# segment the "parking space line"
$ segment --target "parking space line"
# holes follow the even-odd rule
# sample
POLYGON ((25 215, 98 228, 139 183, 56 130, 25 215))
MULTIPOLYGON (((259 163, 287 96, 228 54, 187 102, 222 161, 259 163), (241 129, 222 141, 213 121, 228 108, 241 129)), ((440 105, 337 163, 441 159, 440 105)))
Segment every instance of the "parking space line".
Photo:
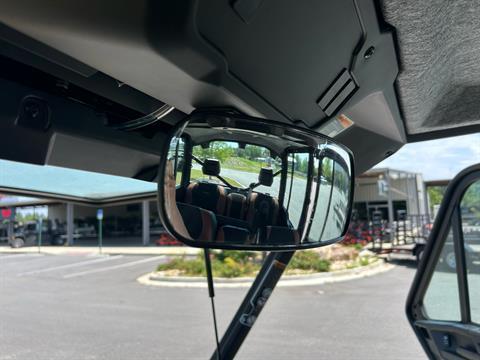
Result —
POLYGON ((116 265, 106 267, 97 269, 87 270, 86 271, 69 274, 63 276, 64 279, 72 278, 86 275, 109 271, 112 270, 134 266, 136 265, 154 261, 157 261, 166 257, 162 255, 160 256, 150 257, 148 258, 134 261, 116 265))
POLYGON ((62 265, 48 268, 30 271, 18 274, 17 276, 22 276, 31 275, 48 272, 52 271, 72 268, 77 267, 103 262, 109 261, 121 258, 124 256, 122 255, 117 255, 119 256, 114 256, 98 258, 96 259, 78 262, 71 264, 62 265))

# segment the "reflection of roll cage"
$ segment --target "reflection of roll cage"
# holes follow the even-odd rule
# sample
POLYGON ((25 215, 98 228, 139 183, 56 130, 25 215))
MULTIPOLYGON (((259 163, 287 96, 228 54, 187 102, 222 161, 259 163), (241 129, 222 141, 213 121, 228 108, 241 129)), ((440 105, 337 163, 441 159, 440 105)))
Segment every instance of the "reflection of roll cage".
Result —
MULTIPOLYGON (((225 186, 214 184, 206 180, 190 182, 191 173, 187 170, 192 168, 188 161, 183 164, 181 184, 177 189, 177 202, 191 204, 206 208, 214 213, 217 230, 215 237, 217 242, 226 242, 253 244, 268 243, 269 239, 278 238, 278 227, 289 229, 290 238, 287 242, 294 244, 298 242, 298 235, 289 220, 285 208, 280 206, 277 198, 254 191, 259 185, 272 186, 261 181, 251 183, 248 187, 236 187, 218 173, 204 174, 222 181, 225 186), (192 194, 187 194, 188 191, 192 192, 191 187, 196 184, 213 184, 213 188, 222 186, 221 192, 226 200, 226 205, 221 207, 215 206, 210 208, 196 204, 192 199, 192 194), (240 200, 242 210, 234 215, 229 211, 230 207, 238 206, 240 200), (183 174, 187 174, 184 180, 183 174)), ((190 158, 204 168, 205 162, 190 154, 190 158)), ((270 171, 270 179, 272 183, 274 178, 281 174, 282 170, 276 172, 270 171)), ((185 153, 191 153, 188 149, 185 153)), ((185 205, 179 205, 181 209, 185 205)), ((187 145, 188 140, 184 139, 187 145)))

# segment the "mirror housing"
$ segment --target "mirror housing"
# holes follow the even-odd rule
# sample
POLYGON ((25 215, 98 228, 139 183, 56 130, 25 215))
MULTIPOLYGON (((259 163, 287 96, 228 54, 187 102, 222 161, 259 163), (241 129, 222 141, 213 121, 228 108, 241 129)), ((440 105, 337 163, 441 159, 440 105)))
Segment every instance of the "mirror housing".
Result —
POLYGON ((173 237, 190 246, 205 248, 272 251, 289 251, 324 246, 342 240, 348 228, 353 199, 354 169, 352 153, 344 146, 325 136, 310 130, 283 123, 231 113, 204 111, 195 111, 183 122, 174 128, 165 144, 159 166, 158 187, 158 210, 160 218, 166 229, 173 237), (222 163, 227 169, 222 170, 222 163))

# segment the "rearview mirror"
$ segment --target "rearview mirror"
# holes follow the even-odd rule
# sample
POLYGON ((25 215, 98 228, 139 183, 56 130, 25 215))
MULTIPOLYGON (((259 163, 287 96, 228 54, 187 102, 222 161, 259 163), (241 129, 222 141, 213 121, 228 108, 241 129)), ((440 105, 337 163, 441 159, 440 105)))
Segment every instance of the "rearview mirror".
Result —
POLYGON ((206 248, 264 250, 290 250, 317 247, 340 241, 347 230, 353 196, 353 159, 350 151, 330 138, 309 130, 282 123, 239 115, 200 112, 196 112, 174 130, 165 146, 159 168, 158 203, 159 215, 165 227, 174 237, 190 246, 206 248))

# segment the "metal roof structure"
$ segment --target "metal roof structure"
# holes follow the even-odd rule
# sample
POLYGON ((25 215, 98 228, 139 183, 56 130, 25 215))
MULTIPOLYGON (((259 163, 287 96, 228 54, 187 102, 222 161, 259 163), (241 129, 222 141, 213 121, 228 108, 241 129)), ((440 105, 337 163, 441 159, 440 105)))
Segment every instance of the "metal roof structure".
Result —
POLYGON ((4 160, 0 160, 0 193, 27 196, 31 199, 25 202, 32 203, 31 197, 50 199, 60 201, 68 201, 89 204, 111 203, 134 199, 139 200, 146 198, 153 198, 156 194, 156 183, 123 177, 45 165, 35 165, 4 160))

